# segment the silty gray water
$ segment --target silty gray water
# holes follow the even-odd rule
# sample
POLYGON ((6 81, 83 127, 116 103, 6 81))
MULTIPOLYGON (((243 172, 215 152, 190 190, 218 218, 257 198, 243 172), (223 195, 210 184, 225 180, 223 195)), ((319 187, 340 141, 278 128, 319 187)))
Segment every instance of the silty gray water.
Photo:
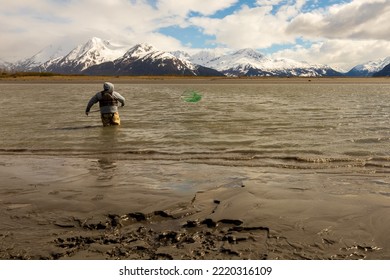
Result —
POLYGON ((16 153, 83 156, 92 157, 101 154, 117 154, 119 158, 130 159, 135 158, 181 160, 214 164, 307 168, 321 168, 355 166, 364 168, 371 166, 386 170, 390 167, 389 145, 390 141, 390 104, 390 85, 386 84, 246 84, 226 85, 222 84, 208 85, 197 84, 189 85, 138 85, 120 84, 115 88, 127 98, 127 104, 121 111, 122 126, 117 128, 102 128, 98 112, 85 116, 84 112, 86 104, 92 94, 99 90, 101 85, 51 84, 11 84, 2 86, 0 93, 2 97, 0 148, 0 153, 16 153), (201 91, 203 98, 199 103, 186 103, 180 97, 183 92, 190 89, 201 91))

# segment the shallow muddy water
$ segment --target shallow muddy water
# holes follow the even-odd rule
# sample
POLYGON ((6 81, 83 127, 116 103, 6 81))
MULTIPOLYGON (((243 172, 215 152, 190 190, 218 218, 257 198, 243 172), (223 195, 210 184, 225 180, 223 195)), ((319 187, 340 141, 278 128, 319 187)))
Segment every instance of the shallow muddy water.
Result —
MULTIPOLYGON (((0 251, 2 258, 62 258, 67 257, 82 258, 86 256, 73 252, 51 254, 37 251, 26 236, 37 228, 37 243, 42 232, 53 226, 88 215, 122 215, 130 211, 148 214, 155 210, 180 212, 175 203, 184 197, 193 202, 185 207, 187 213, 176 220, 152 226, 154 230, 180 226, 191 218, 194 226, 203 219, 213 219, 217 221, 239 221, 261 230, 262 246, 259 254, 242 253, 242 258, 334 258, 338 259, 373 258, 390 258, 390 241, 388 234, 390 219, 390 84, 313 84, 309 83, 279 84, 118 84, 115 89, 126 98, 126 107, 120 108, 121 126, 102 128, 98 112, 93 112, 87 117, 84 112, 88 99, 100 89, 100 84, 69 84, 4 84, 0 89, 1 98, 0 123, 0 199, 5 227, 0 232, 0 239, 4 241, 0 251), (197 90, 203 98, 197 103, 186 103, 181 96, 188 90, 197 90), (29 223, 23 225, 18 221, 29 218, 29 223), (218 202, 218 206, 208 205, 208 201, 218 202)), ((216 255, 207 255, 207 249, 201 258, 224 258, 222 250, 216 255)), ((90 252, 93 258, 110 258, 107 254, 97 255, 90 252)), ((62 229, 76 227, 73 223, 66 222, 62 229)), ((191 253, 183 253, 184 258, 199 258, 191 253)), ((170 254, 175 258, 180 258, 180 250, 170 254)), ((238 251, 246 252, 245 241, 238 251)))

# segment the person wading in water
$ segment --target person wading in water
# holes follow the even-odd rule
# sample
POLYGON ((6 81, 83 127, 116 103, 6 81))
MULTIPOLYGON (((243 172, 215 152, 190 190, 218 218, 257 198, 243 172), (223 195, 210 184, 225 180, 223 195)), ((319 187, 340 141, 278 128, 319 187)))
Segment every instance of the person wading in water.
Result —
POLYGON ((114 85, 106 81, 103 86, 104 90, 95 94, 89 101, 87 105, 85 113, 86 113, 87 117, 91 108, 95 103, 99 102, 100 109, 101 115, 101 119, 104 127, 105 126, 120 125, 120 119, 118 111, 118 104, 120 101, 122 108, 125 104, 125 98, 117 92, 114 91, 114 85))

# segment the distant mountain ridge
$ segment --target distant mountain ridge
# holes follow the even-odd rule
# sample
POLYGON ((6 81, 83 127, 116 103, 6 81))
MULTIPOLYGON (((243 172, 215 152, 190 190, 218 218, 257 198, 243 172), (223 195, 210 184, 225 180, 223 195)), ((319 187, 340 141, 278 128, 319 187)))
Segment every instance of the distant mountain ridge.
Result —
POLYGON ((179 58, 169 53, 161 51, 148 44, 138 44, 131 48, 122 56, 112 61, 94 65, 81 72, 90 75, 172 75, 195 76, 223 76, 223 74, 213 69, 193 64, 188 61, 179 58))
POLYGON ((368 77, 376 75, 376 73, 381 71, 385 66, 390 64, 390 55, 388 58, 382 59, 367 62, 363 64, 360 64, 354 67, 348 72, 345 74, 348 76, 353 76, 368 77))
POLYGON ((44 63, 42 68, 49 72, 54 72, 64 74, 78 74, 90 67, 99 64, 116 59, 122 56, 126 51, 128 47, 114 45, 107 41, 94 37, 85 44, 78 46, 65 56, 63 57, 48 61, 44 63))
POLYGON ((108 41, 93 37, 84 44, 79 45, 67 53, 60 47, 49 46, 31 57, 13 64, 0 60, 0 68, 7 70, 22 71, 52 72, 62 74, 109 75, 174 75, 197 76, 282 76, 316 77, 329 76, 372 76, 390 63, 390 57, 385 59, 355 66, 347 73, 342 73, 326 65, 297 61, 285 58, 270 58, 253 49, 242 49, 227 54, 219 50, 204 50, 192 55, 182 51, 164 52, 148 44, 138 44, 131 47, 114 44, 108 41))
MULTIPOLYGON (((246 48, 236 51, 230 54, 223 55, 218 57, 212 57, 208 61, 206 53, 202 61, 205 66, 218 70, 228 76, 306 76, 310 77, 323 76, 340 76, 343 74, 325 65, 315 65, 304 62, 300 62, 290 59, 281 58, 273 59, 267 57, 253 49, 246 48)), ((198 61, 201 58, 197 57, 198 61)))
POLYGON ((389 77, 390 75, 390 64, 389 64, 386 66, 381 70, 373 74, 375 75, 372 76, 377 77, 389 77))
POLYGON ((0 60, 0 70, 2 70, 9 71, 13 69, 14 65, 11 63, 5 61, 1 59, 0 60))

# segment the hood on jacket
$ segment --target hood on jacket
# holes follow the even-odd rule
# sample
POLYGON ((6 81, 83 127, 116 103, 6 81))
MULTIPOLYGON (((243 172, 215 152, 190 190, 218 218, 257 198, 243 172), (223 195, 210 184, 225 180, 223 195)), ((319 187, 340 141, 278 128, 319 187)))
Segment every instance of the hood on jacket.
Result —
POLYGON ((112 83, 106 82, 105 82, 103 86, 105 92, 106 91, 110 93, 113 93, 114 89, 114 85, 112 83))

